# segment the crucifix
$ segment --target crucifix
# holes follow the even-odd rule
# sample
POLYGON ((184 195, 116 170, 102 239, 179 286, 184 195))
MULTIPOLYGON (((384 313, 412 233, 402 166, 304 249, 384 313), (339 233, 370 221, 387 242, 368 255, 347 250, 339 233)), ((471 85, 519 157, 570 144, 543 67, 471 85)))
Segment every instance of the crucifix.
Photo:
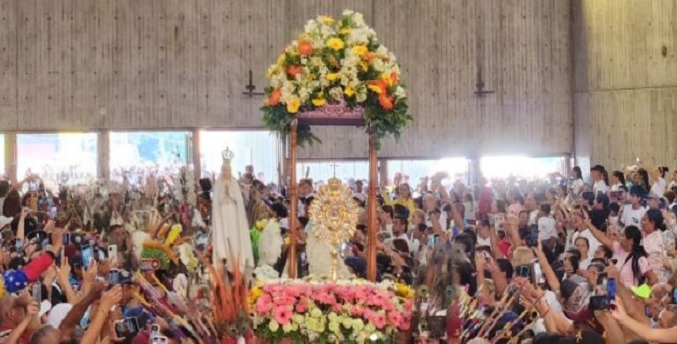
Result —
POLYGON ((243 95, 250 96, 248 97, 253 98, 255 96, 261 96, 265 94, 262 92, 255 92, 256 87, 253 83, 253 73, 251 69, 249 71, 249 82, 245 87, 246 91, 243 92, 243 95))
POLYGON ((478 66, 478 73, 477 77, 478 77, 476 85, 476 90, 474 94, 480 97, 482 97, 487 94, 491 94, 496 92, 495 91, 485 90, 485 85, 482 76, 482 70, 481 66, 478 66))
POLYGON ((333 167, 333 177, 336 178, 336 169, 338 166, 338 164, 336 163, 332 164, 329 165, 333 167))

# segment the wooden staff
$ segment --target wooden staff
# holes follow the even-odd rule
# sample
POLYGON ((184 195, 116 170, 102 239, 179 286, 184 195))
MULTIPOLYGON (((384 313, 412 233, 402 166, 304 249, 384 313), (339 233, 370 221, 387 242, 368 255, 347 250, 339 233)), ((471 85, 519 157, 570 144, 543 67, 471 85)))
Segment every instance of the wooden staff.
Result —
POLYGON ((377 203, 378 170, 377 149, 377 135, 374 127, 369 127, 369 177, 368 200, 367 204, 368 226, 367 270, 367 276, 370 281, 376 281, 377 273, 376 247, 377 241, 377 203))
POLYGON ((492 322, 486 322, 480 331, 478 337, 484 338, 484 335, 488 332, 495 326, 497 322, 505 313, 508 309, 508 306, 515 300, 516 294, 509 298, 507 302, 504 304, 503 308, 497 307, 497 309, 492 313, 492 317, 488 318, 492 322), (500 309, 502 310, 497 314, 496 312, 500 309))
POLYGON ((532 310, 532 307, 530 307, 526 309, 519 315, 519 317, 507 324, 502 331, 500 336, 498 335, 495 336, 491 343, 494 344, 499 339, 503 337, 504 335, 511 336, 511 331, 512 327, 532 310))
POLYGON ((289 220, 289 224, 290 246, 288 252, 288 260, 289 264, 288 271, 289 278, 297 278, 297 258, 296 253, 297 225, 296 225, 298 217, 298 191, 296 171, 297 159, 297 135, 298 119, 294 119, 291 124, 290 136, 289 159, 289 174, 290 178, 289 193, 290 197, 289 220))

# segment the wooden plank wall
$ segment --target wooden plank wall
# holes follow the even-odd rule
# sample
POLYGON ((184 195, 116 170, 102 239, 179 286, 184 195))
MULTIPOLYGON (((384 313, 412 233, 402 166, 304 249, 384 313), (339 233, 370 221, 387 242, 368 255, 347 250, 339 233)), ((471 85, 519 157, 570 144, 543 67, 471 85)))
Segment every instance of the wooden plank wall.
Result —
MULTIPOLYGON (((150 0, 146 1, 118 0, 0 0, 0 131, 105 130, 188 128, 260 128, 260 98, 250 99, 241 95, 251 68, 259 91, 265 84, 264 72, 287 42, 302 30, 304 22, 318 14, 338 15, 345 7, 360 11, 379 34, 381 41, 398 55, 409 86, 414 123, 398 144, 387 140, 381 153, 385 157, 438 157, 477 154, 525 153, 539 155, 566 153, 573 150, 572 63, 570 0, 423 0, 419 1, 401 0, 283 0, 150 0), (483 71, 486 89, 497 91, 478 99, 474 94, 479 66, 483 71)), ((302 150, 301 158, 366 158, 366 138, 358 128, 316 128, 326 144, 302 150)))
POLYGON ((577 156, 584 162, 588 157, 591 164, 601 163, 609 169, 616 169, 633 164, 638 157, 648 165, 665 164, 674 170, 677 166, 677 2, 670 0, 577 0, 573 2, 575 57, 575 136, 577 156))

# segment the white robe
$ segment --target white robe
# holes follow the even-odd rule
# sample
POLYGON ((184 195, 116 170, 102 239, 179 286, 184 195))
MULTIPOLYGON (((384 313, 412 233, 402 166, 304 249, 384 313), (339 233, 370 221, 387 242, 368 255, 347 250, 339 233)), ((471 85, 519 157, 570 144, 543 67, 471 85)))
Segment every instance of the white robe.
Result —
MULTIPOLYGON (((213 233, 212 237, 213 249, 213 261, 216 262, 225 259, 230 262, 229 246, 234 252, 234 256, 239 258, 240 267, 243 271, 248 268, 253 268, 254 263, 253 252, 243 198, 239 184, 233 177, 226 181, 222 176, 216 182, 213 197, 212 209, 213 233)), ((229 263, 225 264, 229 267, 229 263)))

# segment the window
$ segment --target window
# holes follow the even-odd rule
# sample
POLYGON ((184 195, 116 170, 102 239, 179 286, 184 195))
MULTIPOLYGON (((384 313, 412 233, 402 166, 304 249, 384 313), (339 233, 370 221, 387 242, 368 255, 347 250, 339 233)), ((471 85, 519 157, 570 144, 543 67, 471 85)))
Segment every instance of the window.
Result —
POLYGON ((234 176, 245 173, 245 166, 253 165, 255 177, 265 183, 278 183, 279 143, 276 135, 267 131, 200 131, 200 150, 203 175, 219 175, 223 161, 222 152, 228 148, 235 154, 231 165, 234 176))
POLYGON ((460 180, 467 184, 468 177, 469 161, 465 158, 446 158, 437 160, 388 160, 388 173, 389 179, 388 184, 393 184, 395 177, 399 174, 412 188, 416 188, 423 178, 427 176, 430 177, 439 172, 446 172, 449 178, 442 182, 449 187, 456 180, 460 180))
POLYGON ((313 179, 313 182, 326 182, 335 176, 343 182, 346 183, 351 179, 355 180, 360 179, 365 180, 369 180, 369 165, 367 160, 357 160, 353 161, 297 161, 297 179, 305 178, 306 174, 313 179))
POLYGON ((52 133, 48 134, 17 134, 17 177, 21 179, 30 173, 38 174, 43 180, 58 184, 73 185, 85 182, 97 177, 97 133, 52 133))
POLYGON ((146 172, 153 172, 162 175, 176 171, 179 167, 188 165, 193 162, 189 154, 192 154, 192 133, 183 131, 176 132, 144 131, 137 132, 110 132, 110 168, 112 180, 121 181, 124 174, 128 174, 130 182, 134 184, 139 182, 146 172))
POLYGON ((514 177, 528 179, 540 179, 545 178, 548 174, 557 172, 564 173, 565 165, 565 157, 543 157, 535 158, 523 156, 501 156, 499 157, 484 157, 480 159, 480 168, 483 175, 489 179, 503 179, 509 177, 514 177))
POLYGON ((5 136, 4 134, 0 134, 0 177, 5 177, 5 136))

